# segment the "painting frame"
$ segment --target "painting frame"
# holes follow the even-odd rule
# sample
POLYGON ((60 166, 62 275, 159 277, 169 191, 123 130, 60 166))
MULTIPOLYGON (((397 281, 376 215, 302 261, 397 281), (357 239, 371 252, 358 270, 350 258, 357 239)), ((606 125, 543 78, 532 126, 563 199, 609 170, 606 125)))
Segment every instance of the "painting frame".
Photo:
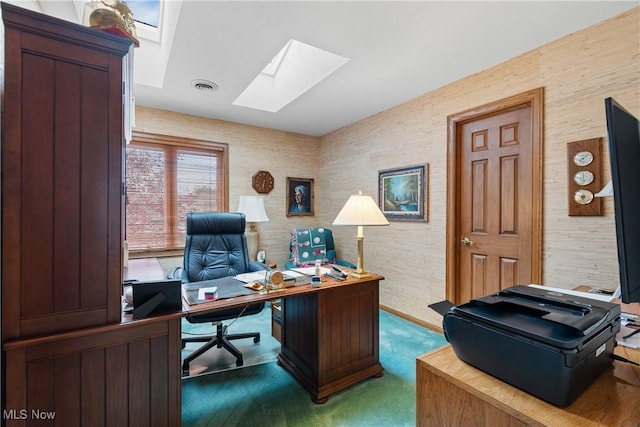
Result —
POLYGON ((427 222, 427 179, 428 163, 422 164, 398 168, 388 169, 378 171, 378 186, 379 190, 378 199, 378 206, 388 220, 395 221, 408 221, 427 222), (406 186, 410 190, 401 192, 406 186))
POLYGON ((314 178, 306 178, 286 177, 286 217, 305 216, 314 216, 314 178), (302 201, 300 204, 296 198, 296 191, 302 189, 302 201))

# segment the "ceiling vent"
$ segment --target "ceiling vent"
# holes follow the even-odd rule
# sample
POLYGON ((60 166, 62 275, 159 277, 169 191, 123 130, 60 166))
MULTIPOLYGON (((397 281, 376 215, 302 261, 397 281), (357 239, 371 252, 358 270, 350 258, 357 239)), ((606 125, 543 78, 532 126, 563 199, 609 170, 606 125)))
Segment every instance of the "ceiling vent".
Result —
POLYGON ((197 79, 196 79, 191 81, 191 85, 195 88, 199 90, 206 91, 214 91, 218 89, 218 85, 215 83, 207 80, 197 79))

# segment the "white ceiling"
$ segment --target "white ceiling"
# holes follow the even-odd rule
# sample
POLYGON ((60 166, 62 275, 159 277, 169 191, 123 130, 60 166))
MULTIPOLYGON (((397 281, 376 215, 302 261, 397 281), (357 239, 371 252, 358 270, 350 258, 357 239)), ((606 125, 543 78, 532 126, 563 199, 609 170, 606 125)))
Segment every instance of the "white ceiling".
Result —
MULTIPOLYGON (((134 94, 138 105, 316 136, 320 136, 416 97, 637 6, 639 1, 469 1, 379 1, 375 2, 353 1, 293 1, 273 2, 172 0, 166 5, 172 19, 164 21, 169 31, 162 36, 161 44, 141 38, 141 44, 135 53, 134 94), (351 59, 345 66, 276 113, 266 112, 232 105, 236 98, 290 38, 351 59), (198 91, 189 85, 194 78, 214 81, 220 87, 214 92, 198 91), (171 39, 172 22, 175 22, 175 34, 171 39)), ((41 0, 40 5, 45 13, 72 20, 73 1, 41 0)))

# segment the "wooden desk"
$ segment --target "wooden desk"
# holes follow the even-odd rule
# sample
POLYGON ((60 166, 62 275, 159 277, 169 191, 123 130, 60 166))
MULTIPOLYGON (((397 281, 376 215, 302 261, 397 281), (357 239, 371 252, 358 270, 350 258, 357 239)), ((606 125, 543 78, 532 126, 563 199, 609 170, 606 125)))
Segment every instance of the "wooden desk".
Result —
POLYGON ((325 403, 330 395, 365 379, 383 376, 383 369, 379 361, 379 281, 385 279, 377 274, 363 279, 349 278, 341 282, 323 277, 321 288, 314 288, 309 285, 288 288, 282 291, 265 294, 260 293, 190 306, 184 303, 182 315, 204 314, 212 311, 236 307, 258 302, 280 299, 282 303, 281 351, 278 357, 278 364, 289 372, 308 390, 314 402, 325 403))
POLYGON ((128 262, 128 267, 123 269, 123 281, 130 280, 146 281, 166 279, 166 275, 157 258, 141 258, 139 259, 130 259, 128 262))
POLYGON ((282 314, 281 351, 278 357, 278 363, 293 375, 311 394, 313 402, 325 403, 331 394, 371 377, 379 377, 383 375, 383 369, 379 361, 379 285, 380 275, 365 279, 348 279, 343 282, 333 282, 329 279, 318 292, 302 293, 292 297, 286 295, 282 297, 282 314))
MULTIPOLYGON (((183 312, 166 313, 135 321, 131 320, 131 315, 123 315, 123 322, 43 336, 4 342, 3 346, 6 377, 5 422, 8 427, 30 425, 30 421, 22 418, 23 413, 32 414, 32 410, 54 412, 56 424, 68 426, 92 425, 179 426, 181 421, 181 385, 180 366, 181 316, 202 313, 255 302, 281 299, 285 305, 282 347, 278 362, 308 390, 315 402, 325 402, 329 395, 367 378, 382 375, 383 369, 379 362, 378 335, 378 303, 379 282, 383 277, 374 275, 366 279, 349 279, 343 282, 324 281, 320 289, 306 285, 268 294, 256 294, 187 307, 183 312)), ((156 260, 140 261, 138 267, 148 267, 157 273, 156 260)), ((137 263, 130 260, 129 275, 137 263)), ((159 279, 152 274, 148 279, 159 279)))
MULTIPOLYGON (((153 316, 149 319, 177 316, 195 315, 278 299, 282 301, 281 351, 278 357, 278 364, 292 374, 309 392, 313 401, 317 403, 325 403, 330 395, 365 379, 383 376, 383 368, 379 361, 379 281, 385 279, 377 274, 363 279, 348 278, 342 282, 323 277, 321 288, 314 288, 309 285, 299 286, 264 294, 258 293, 189 306, 184 300, 182 313, 153 316)), ((153 262, 137 265, 131 263, 129 268, 153 268, 153 262)), ((131 314, 123 316, 123 322, 132 322, 131 314)))
MULTIPOLYGON (((558 408, 486 374, 460 360, 455 354, 451 346, 449 345, 417 358, 417 426, 500 426, 504 425, 515 426, 531 425, 536 426, 640 426, 640 367, 614 360, 612 367, 606 371, 572 404, 565 408, 558 408)), ((640 363, 640 351, 618 346, 615 353, 640 363)))

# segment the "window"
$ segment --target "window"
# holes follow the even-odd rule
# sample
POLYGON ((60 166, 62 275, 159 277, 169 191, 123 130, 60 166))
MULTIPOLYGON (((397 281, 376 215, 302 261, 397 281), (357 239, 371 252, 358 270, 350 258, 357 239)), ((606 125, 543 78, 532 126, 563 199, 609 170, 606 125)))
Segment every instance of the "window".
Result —
POLYGON ((186 231, 186 216, 188 212, 201 212, 226 211, 228 207, 227 197, 226 168, 226 145, 210 142, 138 133, 134 133, 132 143, 126 147, 126 237, 130 251, 144 252, 180 249, 184 247, 186 231))

